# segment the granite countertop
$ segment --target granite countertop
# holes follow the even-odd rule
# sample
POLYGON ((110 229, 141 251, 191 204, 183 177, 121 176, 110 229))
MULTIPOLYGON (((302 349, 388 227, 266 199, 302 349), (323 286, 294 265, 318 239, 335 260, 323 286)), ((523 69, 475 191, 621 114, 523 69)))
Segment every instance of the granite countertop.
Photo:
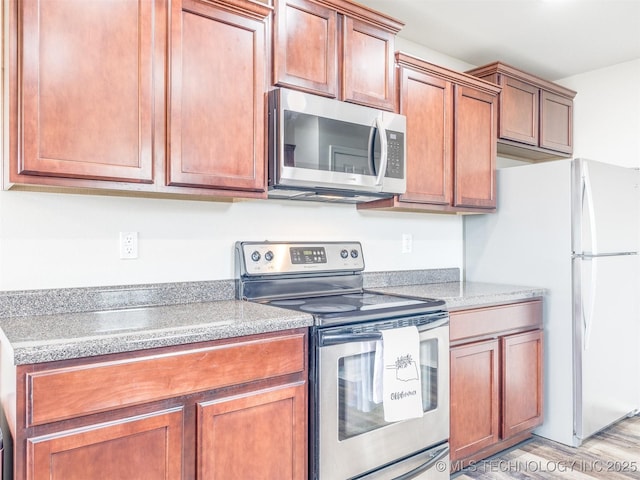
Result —
POLYGON ((545 293, 545 289, 533 287, 486 283, 470 282, 448 282, 446 283, 422 284, 398 286, 370 289, 378 292, 426 298, 435 298, 445 300, 449 310, 463 309, 467 308, 515 302, 537 297, 542 297, 545 293))
POLYGON ((0 318, 0 326, 4 338, 13 350, 15 365, 36 363, 184 344, 311 326, 314 318, 309 314, 237 300, 225 300, 212 302, 146 307, 106 311, 0 318))
MULTIPOLYGON (((10 348, 16 365, 37 363, 177 345, 313 326, 313 317, 309 314, 229 298, 234 292, 232 280, 188 284, 169 284, 38 291, 0 292, 0 331, 2 348, 10 348)), ((365 277, 365 288, 391 294, 444 299, 450 310, 518 301, 545 295, 544 289, 518 286, 458 282, 458 269, 442 269, 434 272, 428 271, 377 273, 365 277)))

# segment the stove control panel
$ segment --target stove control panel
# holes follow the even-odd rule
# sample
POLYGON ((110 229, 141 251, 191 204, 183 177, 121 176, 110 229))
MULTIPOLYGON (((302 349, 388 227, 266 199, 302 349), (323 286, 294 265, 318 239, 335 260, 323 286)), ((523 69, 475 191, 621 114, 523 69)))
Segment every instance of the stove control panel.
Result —
POLYGON ((364 261, 362 253, 362 245, 358 242, 300 242, 296 243, 276 242, 236 242, 236 249, 237 260, 241 275, 250 276, 320 272, 362 271, 364 267, 364 261))

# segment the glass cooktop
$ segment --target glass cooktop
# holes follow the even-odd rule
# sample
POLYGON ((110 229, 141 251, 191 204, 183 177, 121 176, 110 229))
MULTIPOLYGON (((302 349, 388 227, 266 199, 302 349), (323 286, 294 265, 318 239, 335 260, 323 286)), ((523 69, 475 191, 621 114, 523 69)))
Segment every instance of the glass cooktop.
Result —
POLYGON ((444 300, 428 299, 422 299, 385 294, 366 291, 361 292, 337 295, 320 296, 303 298, 279 299, 264 302, 268 305, 309 313, 314 315, 318 324, 322 325, 347 321, 361 321, 380 318, 386 318, 431 312, 435 310, 442 310, 446 307, 444 300))

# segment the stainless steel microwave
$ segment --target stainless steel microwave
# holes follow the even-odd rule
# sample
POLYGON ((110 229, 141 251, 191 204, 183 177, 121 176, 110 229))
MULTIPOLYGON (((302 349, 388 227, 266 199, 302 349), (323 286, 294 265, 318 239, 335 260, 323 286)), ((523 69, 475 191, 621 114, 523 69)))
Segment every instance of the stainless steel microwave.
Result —
POLYGON ((280 88, 271 91, 268 98, 269 112, 268 124, 269 132, 268 172, 269 178, 269 197, 354 203, 388 197, 406 192, 406 117, 394 113, 291 90, 280 88))

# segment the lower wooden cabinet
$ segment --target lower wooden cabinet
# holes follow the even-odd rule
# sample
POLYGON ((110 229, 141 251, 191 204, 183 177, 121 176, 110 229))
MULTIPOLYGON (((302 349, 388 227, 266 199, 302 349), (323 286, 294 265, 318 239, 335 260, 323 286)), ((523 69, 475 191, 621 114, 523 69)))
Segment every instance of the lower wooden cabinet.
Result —
POLYGON ((46 480, 129 479, 182 479, 183 461, 183 424, 184 420, 182 407, 170 410, 108 423, 93 425, 83 428, 27 439, 27 478, 38 480, 46 480))
POLYGON ((463 468, 470 462, 485 458, 528 438, 533 428, 543 423, 543 353, 542 300, 535 301, 462 311, 451 312, 450 389, 450 439, 452 470, 463 468))
POLYGON ((305 383, 294 384, 198 404, 198 470, 196 478, 215 480, 240 479, 267 479, 290 480, 306 478, 306 422, 305 383))
POLYGON ((457 460, 496 443, 499 438, 499 344, 496 339, 452 348, 450 354, 451 363, 450 410, 451 460, 457 460))
POLYGON ((95 479, 124 480, 220 480, 224 479, 303 480, 307 475, 307 329, 294 330, 190 345, 80 359, 14 367, 16 397, 3 396, 3 407, 13 438, 13 480, 80 480, 95 479))
POLYGON ((535 330, 526 333, 506 336, 501 338, 502 368, 501 372, 502 390, 502 407, 501 438, 508 438, 535 427, 542 423, 543 389, 543 373, 542 356, 543 334, 542 330, 535 330))

